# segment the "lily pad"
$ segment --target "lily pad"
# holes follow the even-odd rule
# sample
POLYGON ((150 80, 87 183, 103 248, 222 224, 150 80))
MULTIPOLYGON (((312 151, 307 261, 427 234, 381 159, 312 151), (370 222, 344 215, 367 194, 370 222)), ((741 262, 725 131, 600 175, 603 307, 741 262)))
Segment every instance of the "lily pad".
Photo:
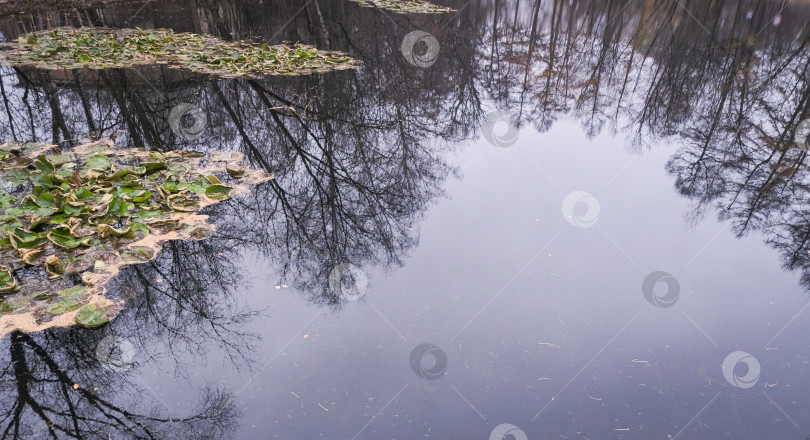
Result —
POLYGON ((110 319, 107 315, 108 311, 108 307, 94 304, 89 304, 78 311, 75 317, 75 322, 80 325, 85 327, 94 328, 108 323, 110 319))
POLYGON ((90 297, 90 294, 86 288, 82 286, 75 286, 58 292, 57 293, 57 297, 61 300, 47 307, 46 311, 51 314, 55 315, 67 313, 71 312, 86 304, 90 297))

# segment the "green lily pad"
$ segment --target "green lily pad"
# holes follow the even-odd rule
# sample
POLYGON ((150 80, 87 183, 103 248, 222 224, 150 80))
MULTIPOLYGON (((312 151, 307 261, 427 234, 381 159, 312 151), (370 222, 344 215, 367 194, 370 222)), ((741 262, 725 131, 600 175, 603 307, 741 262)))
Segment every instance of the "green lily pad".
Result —
POLYGON ((233 189, 229 186, 220 184, 214 184, 207 187, 205 191, 205 195, 213 200, 222 200, 228 197, 233 189))
POLYGON ((58 292, 57 291, 57 296, 60 300, 56 303, 49 305, 46 310, 49 313, 54 315, 68 313, 77 309, 86 304, 90 296, 86 288, 82 286, 75 286, 58 292))
POLYGON ((66 226, 59 226, 51 229, 47 235, 47 239, 60 248, 69 249, 74 249, 81 246, 89 246, 90 242, 90 238, 86 237, 82 238, 77 238, 72 235, 70 229, 66 226))
POLYGON ((15 279, 14 278, 10 269, 6 267, 0 267, 0 296, 7 295, 11 294, 16 292, 19 288, 15 279))
POLYGON ((76 323, 82 326, 90 328, 96 328, 109 322, 109 318, 107 317, 108 307, 94 304, 90 304, 85 306, 80 310, 77 313, 74 318, 76 323))
POLYGON ((84 163, 81 168, 82 173, 86 173, 91 170, 106 170, 110 167, 112 163, 110 159, 106 156, 102 154, 94 154, 85 159, 84 163))

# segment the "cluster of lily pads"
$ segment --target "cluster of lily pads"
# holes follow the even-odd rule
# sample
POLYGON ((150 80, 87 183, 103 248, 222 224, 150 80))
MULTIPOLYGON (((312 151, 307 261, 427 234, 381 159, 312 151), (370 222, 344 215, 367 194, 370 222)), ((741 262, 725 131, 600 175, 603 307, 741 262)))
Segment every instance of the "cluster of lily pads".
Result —
POLYGON ((227 199, 235 192, 272 177, 255 170, 247 170, 240 165, 243 156, 235 152, 218 152, 207 155, 189 150, 162 153, 137 149, 114 149, 107 141, 97 141, 63 153, 52 146, 35 143, 10 143, 0 145, 0 292, 0 336, 14 326, 42 328, 59 316, 69 314, 76 323, 91 327, 104 324, 117 314, 121 307, 103 296, 103 287, 123 265, 144 262, 154 258, 162 243, 172 239, 202 239, 213 229, 198 212, 205 206, 227 199))
POLYGON ((185 68, 198 72, 218 75, 226 77, 272 75, 298 75, 356 68, 360 63, 341 52, 321 51, 312 46, 300 45, 252 45, 239 42, 227 42, 212 36, 189 33, 177 33, 167 29, 114 29, 85 27, 81 28, 58 28, 53 30, 30 33, 22 36, 0 55, 0 60, 13 65, 31 65, 42 68, 122 68, 142 64, 167 64, 172 67, 185 68))
POLYGON ((374 7, 387 10, 398 13, 417 13, 436 14, 450 12, 454 12, 454 9, 433 4, 428 2, 415 0, 351 0, 364 6, 369 7, 374 7))

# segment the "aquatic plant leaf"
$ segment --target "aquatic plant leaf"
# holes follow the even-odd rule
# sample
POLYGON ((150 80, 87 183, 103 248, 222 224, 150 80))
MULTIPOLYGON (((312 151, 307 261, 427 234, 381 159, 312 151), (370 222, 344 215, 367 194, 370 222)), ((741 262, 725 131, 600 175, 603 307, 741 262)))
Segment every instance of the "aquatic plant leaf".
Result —
POLYGON ((19 288, 16 281, 13 276, 11 270, 7 267, 2 266, 0 269, 0 296, 4 295, 8 295, 16 292, 19 288))
POLYGON ((72 235, 69 227, 65 226, 58 226, 53 228, 48 232, 47 237, 52 243, 59 247, 66 249, 73 249, 82 246, 89 246, 90 240, 89 238, 77 238, 72 235))
POLYGON ((92 328, 98 327, 109 322, 109 318, 107 315, 108 309, 106 306, 94 304, 88 304, 78 311, 74 318, 76 323, 82 326, 92 328))
POLYGON ((16 249, 25 249, 34 247, 44 242, 46 240, 41 235, 24 230, 21 228, 16 228, 12 231, 7 232, 11 245, 16 249))
POLYGON ((57 297, 59 301, 48 306, 46 310, 48 313, 56 315, 71 312, 85 305, 90 298, 90 294, 84 286, 78 285, 70 288, 61 290, 57 292, 57 297))
POLYGON ((222 200, 228 197, 232 189, 230 186, 219 184, 214 184, 207 187, 205 191, 205 195, 210 198, 214 200, 222 200))
POLYGON ((94 154, 85 159, 84 163, 81 168, 82 173, 86 173, 91 170, 104 170, 108 169, 111 165, 111 160, 106 156, 102 154, 94 154))
POLYGON ((39 155, 34 163, 35 168, 40 171, 44 173, 54 173, 55 169, 54 165, 43 155, 39 155))

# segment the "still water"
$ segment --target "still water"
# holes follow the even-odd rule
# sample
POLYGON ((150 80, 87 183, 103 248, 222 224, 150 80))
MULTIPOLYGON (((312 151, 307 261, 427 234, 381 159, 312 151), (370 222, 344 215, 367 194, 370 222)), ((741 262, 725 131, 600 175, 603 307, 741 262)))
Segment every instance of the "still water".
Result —
POLYGON ((218 231, 200 242, 170 242, 153 262, 125 269, 110 292, 127 303, 123 314, 102 329, 56 328, 33 334, 13 333, 0 342, 0 430, 2 438, 557 439, 806 439, 810 433, 809 313, 810 235, 805 119, 810 118, 810 7, 804 2, 675 0, 591 1, 449 1, 456 12, 437 15, 399 15, 344 0, 181 1, 175 0, 10 15, 0 21, 1 37, 8 42, 27 32, 59 26, 166 28, 259 42, 297 41, 348 53, 364 62, 362 69, 299 77, 219 79, 159 66, 99 71, 0 67, 0 140, 51 142, 68 148, 91 135, 115 136, 118 144, 157 149, 237 150, 276 177, 248 194, 206 209, 218 231), (179 136, 166 121, 172 108, 187 101, 206 114, 201 136, 179 136), (118 361, 99 359, 97 346, 114 336, 118 361))

